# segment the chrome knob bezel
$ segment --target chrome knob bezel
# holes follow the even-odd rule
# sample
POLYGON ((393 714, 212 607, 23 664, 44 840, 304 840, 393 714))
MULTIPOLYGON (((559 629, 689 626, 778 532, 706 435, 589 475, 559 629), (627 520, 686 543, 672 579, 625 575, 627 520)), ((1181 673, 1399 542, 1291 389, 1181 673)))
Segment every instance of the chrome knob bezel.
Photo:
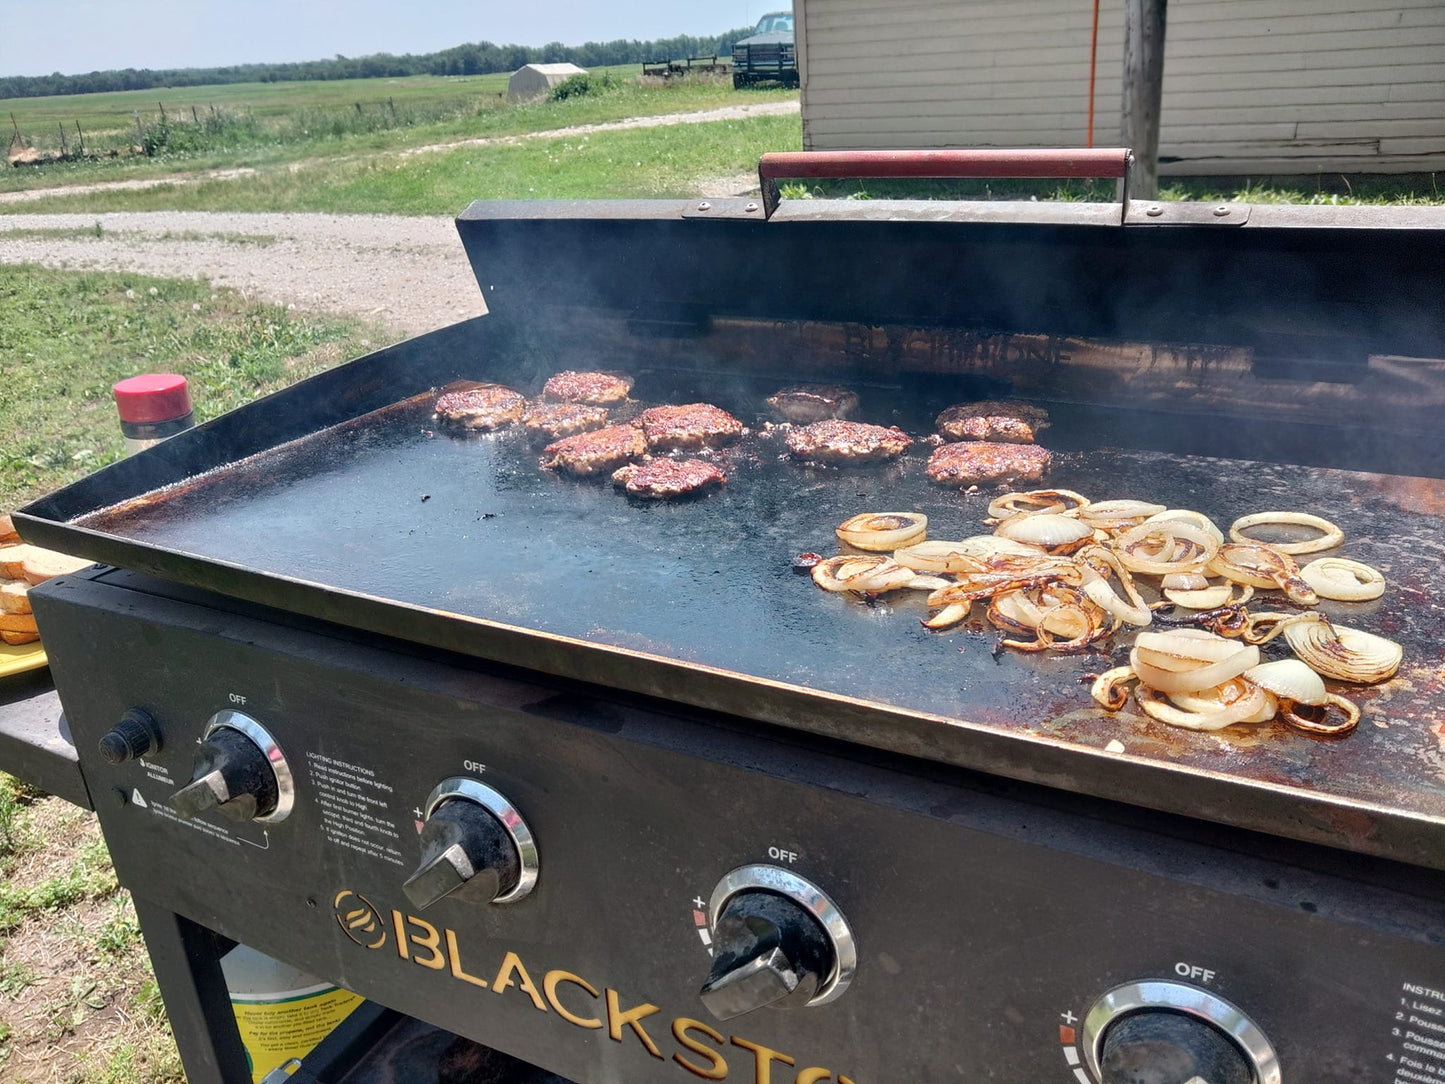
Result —
POLYGON ((715 887, 709 901, 708 920, 709 935, 715 935, 717 918, 732 897, 743 891, 761 889, 787 897, 805 909, 821 924, 833 945, 834 966, 818 991, 807 1003, 808 1007, 822 1005, 839 998, 856 974, 857 954, 853 934, 840 909, 822 889, 791 871, 768 865, 759 864, 741 867, 730 872, 715 887))
POLYGON ((1101 1080, 1101 1058, 1104 1035, 1109 1025, 1127 1015, 1142 1010, 1173 1011, 1205 1021, 1229 1037, 1251 1063, 1255 1084, 1281 1084, 1281 1072, 1276 1052, 1262 1030, 1236 1006, 1209 991, 1186 984, 1162 980, 1133 982, 1116 987, 1100 997, 1086 1013, 1082 1025, 1081 1044, 1084 1061, 1094 1080, 1101 1080))
POLYGON ((479 804, 498 820, 508 834, 517 853, 519 865, 518 884, 509 892, 492 900, 492 904, 506 904, 521 900, 533 890, 539 876, 539 857, 535 838, 525 820, 508 799, 495 789, 474 779, 465 777, 450 777, 434 787, 424 806, 424 820, 429 819, 438 807, 448 800, 463 799, 479 804))
POLYGON ((219 729, 231 729, 243 734, 257 746, 269 764, 277 784, 278 795, 275 809, 269 814, 252 818, 253 823, 275 824, 289 817, 295 805, 295 785, 292 771, 279 745, 266 728, 251 716, 232 709, 226 709, 211 715, 200 737, 203 742, 219 729))

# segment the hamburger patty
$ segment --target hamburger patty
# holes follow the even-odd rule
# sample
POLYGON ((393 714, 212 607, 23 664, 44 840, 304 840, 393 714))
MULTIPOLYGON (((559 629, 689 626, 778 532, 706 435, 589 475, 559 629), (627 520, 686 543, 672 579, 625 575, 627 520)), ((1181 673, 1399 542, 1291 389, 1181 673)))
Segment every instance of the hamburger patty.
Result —
POLYGON ((613 483, 625 489, 628 495, 654 499, 670 499, 699 492, 725 484, 727 478, 715 465, 699 460, 675 460, 664 458, 655 458, 646 462, 626 465, 612 474, 613 483))
POLYGON ((1050 463, 1050 452, 1036 445, 970 441, 947 444, 937 449, 930 458, 926 470, 928 477, 936 483, 953 486, 964 486, 1025 480, 1032 481, 1040 479, 1050 463))
POLYGON ((801 424, 813 423, 821 420, 846 418, 858 406, 858 396, 850 390, 839 386, 823 385, 797 385, 782 389, 766 400, 770 407, 789 421, 801 424))
POLYGON ((542 466, 551 469, 558 469, 579 475, 590 475, 615 469, 646 453, 647 445, 642 433, 637 427, 629 425, 616 425, 568 437, 548 445, 543 452, 542 466))
POLYGON ((552 376, 544 385, 543 396, 547 401, 594 404, 611 404, 625 401, 633 383, 631 378, 616 374, 592 371, 584 372, 567 370, 552 376))
POLYGON ((912 439, 896 427, 888 427, 834 419, 829 419, 791 430, 786 437, 787 448, 795 457, 816 462, 839 464, 866 464, 898 457, 913 444, 912 439))
POLYGON ((529 407, 521 419, 529 436, 538 441, 551 441, 600 428, 606 424, 609 412, 606 407, 585 404, 563 403, 539 404, 529 407))
POLYGON ((979 401, 954 405, 943 411, 936 419, 936 427, 939 433, 953 441, 995 441, 1007 443, 1025 444, 1034 443, 1038 431, 1049 425, 1048 412, 1031 404, 1009 401, 979 401))
POLYGON ((443 394, 435 403, 435 416, 439 422, 467 429, 493 430, 511 424, 520 419, 526 404, 523 396, 509 388, 493 383, 474 388, 443 394))
POLYGON ((650 447, 657 449, 694 449, 719 446, 735 439, 743 432, 744 426, 737 418, 717 407, 706 403, 695 403, 678 406, 662 406, 643 410, 639 423, 650 447))

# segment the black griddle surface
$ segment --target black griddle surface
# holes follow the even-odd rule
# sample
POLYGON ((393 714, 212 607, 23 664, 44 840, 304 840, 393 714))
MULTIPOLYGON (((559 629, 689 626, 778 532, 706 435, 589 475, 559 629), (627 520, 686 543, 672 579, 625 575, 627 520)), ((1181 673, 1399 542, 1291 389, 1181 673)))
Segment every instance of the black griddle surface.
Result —
MULTIPOLYGON (((716 458, 730 478, 722 492, 672 503, 629 500, 601 478, 574 479, 543 470, 521 430, 459 437, 433 427, 427 398, 404 403, 78 521, 80 526, 166 553, 166 573, 199 586, 225 584, 217 563, 238 567, 290 607, 327 617, 354 595, 434 612, 437 644, 476 654, 473 619, 617 649, 618 687, 638 687, 626 672, 631 652, 725 672, 746 684, 731 709, 786 723, 787 708, 767 709, 774 683, 941 721, 927 739, 897 731, 881 715, 867 743, 978 766, 979 758, 945 752, 982 731, 1101 751, 1117 740, 1127 757, 1299 795, 1301 819, 1315 797, 1332 801, 1331 818, 1354 802, 1434 823, 1445 817, 1444 606, 1438 584, 1445 486, 1437 482, 1282 465, 1115 450, 1058 453, 1046 483, 1100 499, 1134 497, 1205 512, 1223 527, 1242 514, 1277 508, 1307 510, 1338 522, 1348 539, 1338 552, 1382 568, 1391 584, 1384 599, 1362 604, 1323 603, 1332 618, 1402 641, 1407 654, 1400 675, 1382 687, 1358 691, 1366 712, 1357 733, 1339 741, 1309 737, 1276 724, 1199 735, 1153 723, 1132 706, 1112 717, 1091 704, 1086 679, 1126 653, 1131 635, 1118 633, 1099 653, 994 656, 995 631, 978 622, 943 634, 925 631, 923 593, 899 593, 871 605, 819 590, 791 564, 800 551, 838 552, 832 527, 860 511, 926 511, 933 539, 980 534, 993 488, 970 496, 929 483, 923 470, 930 447, 921 441, 901 462, 865 468, 813 468, 787 460, 780 432, 755 431, 716 458)), ((1096 793, 1099 756, 1056 781, 1096 793)), ((1215 808, 1205 814, 1252 824, 1241 809, 1215 808)), ((1350 836, 1355 829, 1335 824, 1324 834, 1350 836)), ((1265 656, 1288 654, 1278 643, 1265 656)))

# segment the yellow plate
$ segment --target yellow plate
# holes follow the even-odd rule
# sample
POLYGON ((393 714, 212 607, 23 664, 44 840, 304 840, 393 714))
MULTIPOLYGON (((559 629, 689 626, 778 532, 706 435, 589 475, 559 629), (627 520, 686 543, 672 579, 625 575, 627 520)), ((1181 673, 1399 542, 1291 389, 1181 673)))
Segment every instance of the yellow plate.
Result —
POLYGON ((0 678, 6 677, 41 667, 47 665, 47 656, 42 643, 38 641, 29 644, 19 645, 11 645, 0 643, 0 678))

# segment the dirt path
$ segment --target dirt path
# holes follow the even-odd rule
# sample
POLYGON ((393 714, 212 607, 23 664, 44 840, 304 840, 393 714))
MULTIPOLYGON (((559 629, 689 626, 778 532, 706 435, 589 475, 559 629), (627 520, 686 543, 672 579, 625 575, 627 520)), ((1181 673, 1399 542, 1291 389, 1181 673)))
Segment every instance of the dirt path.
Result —
POLYGON ((162 277, 200 278, 262 298, 314 311, 339 312, 376 318, 405 334, 416 334, 486 311, 451 218, 355 215, 147 212, 143 213, 0 215, 0 263, 34 263, 55 269, 127 271, 162 277))
MULTIPOLYGON (((702 111, 634 117, 616 121, 554 129, 516 135, 480 138, 412 147, 393 152, 402 157, 441 152, 463 147, 515 144, 526 140, 568 138, 609 131, 745 119, 751 117, 797 114, 801 104, 796 100, 724 107, 702 111)), ((169 185, 185 185, 207 180, 223 180, 256 174, 254 167, 172 174, 159 177, 72 186, 59 186, 0 193, 0 204, 28 202, 56 195, 75 195, 105 191, 140 190, 169 185)), ((295 171, 322 163, 352 160, 360 156, 346 155, 309 159, 276 167, 295 171)), ((706 191, 698 194, 717 197, 735 192, 706 191)))

